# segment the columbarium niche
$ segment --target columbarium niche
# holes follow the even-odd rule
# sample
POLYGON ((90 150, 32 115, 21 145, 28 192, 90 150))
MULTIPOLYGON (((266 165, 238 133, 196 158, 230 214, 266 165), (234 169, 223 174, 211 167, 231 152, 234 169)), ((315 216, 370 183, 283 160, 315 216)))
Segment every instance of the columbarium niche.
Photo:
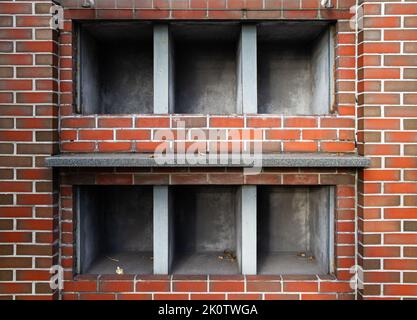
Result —
POLYGON ((257 203, 258 209, 258 274, 327 274, 332 272, 333 246, 333 188, 329 187, 313 186, 304 187, 294 186, 259 186, 257 203))
POLYGON ((77 256, 78 272, 82 274, 115 274, 118 267, 123 269, 124 274, 153 274, 153 188, 146 186, 78 186, 76 190, 77 222, 77 256))

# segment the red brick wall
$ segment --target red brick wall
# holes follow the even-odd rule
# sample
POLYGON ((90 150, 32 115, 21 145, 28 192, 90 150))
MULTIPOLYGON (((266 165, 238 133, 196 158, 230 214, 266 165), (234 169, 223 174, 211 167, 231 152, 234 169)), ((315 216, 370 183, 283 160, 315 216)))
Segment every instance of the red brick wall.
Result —
POLYGON ((361 293, 364 298, 415 298, 417 294, 417 104, 417 22, 417 2, 406 2, 386 3, 382 1, 370 2, 364 1, 361 7, 365 15, 364 22, 364 29, 359 32, 358 44, 358 134, 359 152, 372 159, 372 167, 361 172, 358 184, 359 193, 358 212, 359 238, 359 260, 363 266, 365 286, 361 293))
MULTIPOLYGON (((58 152, 58 91, 59 95, 61 151, 152 151, 155 146, 153 136, 156 129, 174 127, 174 116, 167 116, 151 126, 144 115, 121 116, 127 124, 114 126, 107 124, 116 120, 100 116, 78 116, 73 114, 72 79, 72 19, 337 19, 336 71, 336 109, 332 115, 297 118, 273 116, 236 117, 234 129, 261 130, 264 137, 264 151, 322 151, 355 152, 355 124, 358 131, 358 152, 372 158, 372 167, 358 174, 357 189, 358 262, 365 270, 365 288, 359 292, 362 298, 417 298, 417 131, 417 85, 416 81, 417 41, 417 3, 412 1, 389 3, 365 0, 361 5, 365 14, 364 29, 358 32, 358 46, 355 48, 355 32, 349 26, 351 0, 333 0, 336 8, 319 10, 319 0, 194 0, 187 1, 149 0, 96 0, 97 10, 81 9, 81 0, 61 0, 65 10, 65 25, 59 36, 49 28, 49 9, 51 1, 4 0, 0 4, 0 299, 41 298, 58 298, 48 286, 50 266, 58 262, 58 251, 66 271, 66 285, 62 298, 165 298, 164 293, 176 298, 202 298, 201 294, 216 294, 210 298, 231 299, 243 296, 262 299, 353 298, 349 285, 349 267, 355 263, 355 190, 352 185, 353 172, 342 172, 350 177, 347 183, 334 178, 336 170, 324 171, 306 170, 265 172, 257 177, 243 177, 241 173, 231 171, 203 173, 193 169, 182 172, 172 173, 156 170, 149 172, 133 172, 117 170, 64 175, 59 194, 61 210, 58 216, 58 176, 43 165, 43 157, 58 152), (291 280, 285 277, 240 277, 217 283, 214 278, 183 279, 167 277, 147 279, 139 277, 114 282, 104 277, 72 281, 72 227, 71 184, 80 183, 81 176, 93 184, 165 183, 169 177, 181 184, 196 178, 201 183, 223 183, 225 175, 234 183, 318 184, 347 185, 338 189, 337 220, 337 277, 329 279, 310 278, 291 280), (355 109, 355 77, 357 81, 358 105, 355 109), (142 130, 129 137, 130 130, 142 130)), ((219 128, 215 116, 191 121, 192 127, 218 130, 231 129, 229 116, 220 121, 226 124, 219 128)))
POLYGON ((55 296, 49 286, 49 267, 57 261, 58 245, 56 232, 58 211, 57 203, 58 195, 53 181, 54 177, 53 171, 43 165, 44 157, 58 152, 58 141, 57 120, 58 112, 57 97, 58 77, 57 34, 51 30, 49 26, 51 1, 0 1, 0 8, 0 299, 15 299, 36 298, 50 299, 55 296))

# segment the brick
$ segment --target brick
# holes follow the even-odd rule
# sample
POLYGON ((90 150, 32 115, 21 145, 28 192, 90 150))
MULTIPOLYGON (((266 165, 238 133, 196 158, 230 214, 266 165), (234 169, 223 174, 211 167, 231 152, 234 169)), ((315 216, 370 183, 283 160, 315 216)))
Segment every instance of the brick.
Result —
MULTIPOLYGON (((417 130, 417 119, 404 119, 404 129, 407 130, 417 130)), ((417 141, 417 138, 416 139, 417 141)))
POLYGON ((1 54, 0 57, 0 65, 31 65, 33 62, 32 55, 28 54, 1 54))
POLYGON ((113 294, 103 293, 99 294, 91 293, 86 293, 84 294, 80 294, 80 299, 83 300, 115 300, 116 298, 117 297, 113 294))
POLYGON ((303 130, 302 133, 302 139, 307 140, 335 140, 337 136, 337 131, 335 130, 303 130))
POLYGON ((79 139, 82 140, 112 140, 113 138, 113 131, 111 130, 80 130, 79 133, 79 139))
POLYGON ((217 117, 214 117, 210 118, 210 127, 222 127, 229 128, 238 127, 242 127, 244 126, 244 122, 243 118, 235 118, 217 117))
POLYGON ((417 14, 417 5, 415 4, 408 4, 404 3, 400 4, 395 4, 389 3, 391 4, 385 4, 385 13, 388 14, 393 15, 412 14, 417 14))
POLYGON ((247 119, 247 127, 260 128, 276 128, 281 126, 281 120, 280 118, 260 117, 253 117, 247 119))
POLYGON ((401 194, 412 193, 417 193, 417 184, 415 183, 386 183, 384 189, 385 193, 397 193, 401 194))
POLYGON ((326 152, 353 152, 355 149, 355 143, 353 142, 321 142, 320 146, 320 150, 326 152))
POLYGON ((0 242, 8 243, 23 242, 31 242, 32 240, 32 234, 29 232, 1 232, 0 235, 0 242))
POLYGON ((284 142, 284 151, 291 152, 313 152, 317 151, 318 147, 317 143, 315 142, 284 142))
POLYGON ((320 127, 325 128, 347 128, 354 127, 354 120, 349 118, 322 118, 320 122, 320 127))
POLYGON ((417 221, 405 221, 404 224, 404 231, 409 231, 413 232, 417 231, 417 221))
POLYGON ((386 92, 413 92, 417 91, 417 81, 386 81, 385 84, 384 88, 386 92))
POLYGON ((298 128, 309 127, 317 127, 317 119, 313 118, 287 118, 285 119, 284 120, 284 127, 294 127, 298 128))
POLYGON ((170 123, 170 120, 167 116, 166 118, 162 117, 154 117, 150 118, 145 117, 141 118, 137 118, 135 122, 135 126, 139 128, 165 128, 169 127, 170 123))
MULTIPOLYGON (((408 55, 385 55, 384 58, 384 65, 387 66, 416 66, 417 64, 416 60, 416 56, 408 55)), ((385 74, 388 78, 394 78, 398 79, 398 76, 395 70, 399 70, 397 69, 390 69, 385 69, 386 70, 391 70, 385 74), (387 76, 390 75, 392 76, 387 76)), ((378 69, 380 70, 384 70, 384 69, 378 69)))
POLYGON ((128 152, 132 150, 132 144, 129 142, 99 142, 98 145, 98 150, 101 152, 128 152))
POLYGON ((116 139, 119 140, 149 140, 151 136, 150 131, 148 130, 117 130, 116 133, 116 139))
MULTIPOLYGON (((0 39, 8 39, 12 40, 17 39, 21 40, 22 39, 31 39, 32 35, 32 31, 29 29, 0 29, 0 39)), ((17 44, 19 43, 18 41, 17 44)))
POLYGON ((366 129, 370 130, 375 129, 375 130, 394 129, 400 129, 400 120, 398 119, 367 119, 363 121, 363 128, 366 129))
POLYGON ((69 143, 62 143, 61 145, 61 149, 62 151, 75 152, 93 152, 95 149, 95 143, 91 142, 73 142, 69 143))
POLYGON ((17 294, 26 293, 32 293, 32 284, 30 283, 15 283, 11 282, 7 283, 2 282, 1 284, 0 282, 0 294, 9 293, 17 294))
POLYGON ((400 197, 398 196, 367 196, 364 200, 365 207, 366 206, 382 206, 380 207, 387 206, 396 206, 400 205, 400 197))
POLYGON ((99 291, 106 292, 129 292, 133 290, 133 281, 100 281, 99 286, 99 291))
POLYGON ((62 119, 61 122, 62 127, 67 128, 90 128, 94 127, 95 123, 95 122, 94 118, 64 118, 66 119, 62 119))
POLYGON ((203 281, 182 281, 180 282, 174 282, 173 285, 173 291, 180 292, 207 292, 208 290, 207 282, 203 281))
POLYGON ((267 139, 274 140, 296 140, 300 139, 301 131, 299 130, 268 130, 266 134, 267 139))
POLYGON ((136 291, 139 292, 166 292, 170 291, 170 286, 168 281, 146 281, 144 282, 137 282, 136 285, 136 291))
POLYGON ((417 142, 417 132, 406 132, 402 131, 404 132, 385 132, 385 141, 390 142, 417 142))
POLYGON ((212 292, 243 292, 244 290, 244 283, 241 281, 225 281, 219 282, 215 281, 217 282, 211 282, 210 284, 209 291, 212 292))
POLYGON ((318 283, 316 282, 304 282, 298 281, 300 282, 284 282, 283 291, 286 292, 317 292, 318 290, 318 283))
POLYGON ((246 291, 251 292, 277 292, 281 291, 281 286, 280 282, 266 281, 248 281, 246 287, 246 291))
POLYGON ((388 244, 413 244, 417 243, 417 234, 402 234, 398 233, 396 234, 386 234, 384 237, 385 243, 388 244))
POLYGON ((366 232, 392 232, 399 231, 401 230, 401 226, 399 222, 393 221, 364 221, 363 224, 363 231, 366 232))
POLYGON ((16 17, 16 26, 19 27, 49 27, 50 25, 50 17, 44 16, 20 16, 16 17))
POLYGON ((283 183, 286 184, 298 184, 302 185, 307 184, 318 184, 319 178, 317 174, 287 174, 283 175, 283 183))
POLYGON ((404 30, 385 30, 384 37, 385 40, 417 40, 417 35, 415 30, 408 30, 402 29, 404 30))
POLYGON ((400 178, 400 171, 396 170, 364 170, 364 176, 363 178, 368 181, 375 181, 394 180, 399 180, 400 178))
POLYGON ((139 294, 131 293, 128 293, 124 294, 118 294, 118 300, 152 300, 152 295, 150 294, 139 294))
POLYGON ((16 45, 16 51, 19 52, 43 52, 54 53, 56 50, 56 46, 54 42, 52 41, 25 41, 23 42, 17 42, 16 45))
POLYGON ((130 118, 102 118, 98 120, 98 123, 99 127, 106 128, 115 128, 132 127, 132 119, 130 118))
POLYGON ((364 275, 364 281, 367 282, 371 283, 392 282, 400 282, 400 273, 396 272, 366 272, 364 275))
POLYGON ((225 295, 223 294, 191 294, 191 300, 225 300, 225 295))
POLYGON ((417 159, 410 157, 409 158, 403 157, 405 158, 397 157, 393 157, 391 158, 386 158, 385 163, 386 167, 389 168, 413 168, 417 167, 417 159))
POLYGON ((348 283, 342 282, 321 282, 320 285, 320 291, 318 292, 351 292, 353 291, 351 287, 349 281, 348 283))
POLYGON ((416 296, 417 294, 417 285, 403 285, 405 284, 398 285, 390 284, 388 285, 384 285, 384 294, 388 295, 411 296, 416 296))
POLYGON ((188 294, 155 294, 154 296, 154 300, 188 300, 188 294))

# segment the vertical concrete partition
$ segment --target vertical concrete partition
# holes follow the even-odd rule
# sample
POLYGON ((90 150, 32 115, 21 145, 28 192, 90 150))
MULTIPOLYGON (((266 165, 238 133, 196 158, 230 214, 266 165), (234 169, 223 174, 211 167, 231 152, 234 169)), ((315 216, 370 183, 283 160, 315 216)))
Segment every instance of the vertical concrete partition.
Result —
POLYGON ((240 260, 241 262, 241 273, 248 275, 256 275, 257 271, 257 199, 257 186, 241 186, 239 192, 240 204, 241 232, 240 240, 241 242, 241 246, 240 250, 241 256, 240 260))
POLYGON ((154 219, 153 228, 154 257, 153 261, 154 267, 154 274, 168 274, 172 258, 171 245, 170 247, 172 232, 172 219, 170 215, 169 204, 169 191, 167 186, 154 186, 153 192, 154 210, 154 219))
POLYGON ((257 32, 256 25, 245 24, 242 25, 237 52, 237 61, 238 59, 237 68, 237 113, 250 113, 257 114, 257 32))
POLYGON ((154 27, 154 114, 161 114, 172 113, 174 109, 174 84, 173 77, 174 73, 173 62, 173 53, 169 28, 168 24, 155 24, 154 27))

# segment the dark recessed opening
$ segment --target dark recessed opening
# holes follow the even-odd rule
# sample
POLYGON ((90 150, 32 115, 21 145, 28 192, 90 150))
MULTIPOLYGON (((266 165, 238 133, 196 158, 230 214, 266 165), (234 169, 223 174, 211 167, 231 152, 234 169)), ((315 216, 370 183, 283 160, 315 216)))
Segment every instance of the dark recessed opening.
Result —
POLYGON ((330 212, 331 208, 330 187, 321 187, 259 186, 257 203, 258 209, 258 274, 327 274, 331 271, 330 262, 332 220, 330 212))
POLYGON ((116 274, 117 267, 123 268, 125 274, 133 274, 140 273, 151 274, 153 270, 153 191, 152 187, 134 186, 81 186, 77 188, 78 228, 78 255, 79 274, 116 274))
POLYGON ((240 228, 237 222, 239 218, 236 209, 237 188, 225 186, 182 186, 180 187, 173 187, 172 194, 173 203, 172 203, 174 226, 173 256, 172 269, 172 274, 235 274, 240 273, 237 248, 237 240, 240 228))
POLYGON ((153 29, 151 24, 126 22, 92 22, 79 24, 78 59, 78 102, 80 110, 83 114, 116 114, 153 113, 153 29))
POLYGON ((333 45, 330 24, 326 22, 268 22, 259 24, 257 29, 258 33, 258 113, 269 114, 305 115, 318 114, 329 114, 332 101, 333 45))
POLYGON ((237 50, 240 28, 239 24, 223 23, 212 24, 208 23, 191 24, 187 23, 171 24, 171 32, 174 45, 175 102, 174 113, 207 114, 227 114, 236 113, 237 69, 237 50))

